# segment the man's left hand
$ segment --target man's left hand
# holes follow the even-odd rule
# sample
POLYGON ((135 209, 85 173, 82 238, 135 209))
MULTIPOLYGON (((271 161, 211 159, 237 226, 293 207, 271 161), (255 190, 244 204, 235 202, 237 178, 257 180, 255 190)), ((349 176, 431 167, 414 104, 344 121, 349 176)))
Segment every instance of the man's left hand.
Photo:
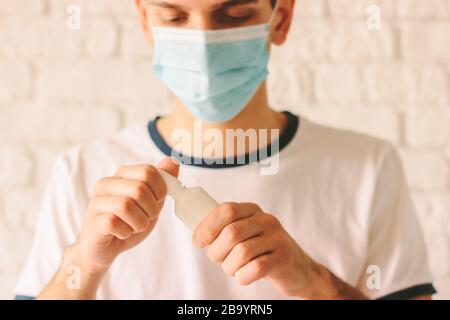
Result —
POLYGON ((193 238, 194 245, 201 248, 207 247, 207 255, 212 261, 220 263, 224 272, 233 277, 242 285, 248 285, 262 278, 268 279, 279 291, 288 296, 303 297, 308 296, 320 280, 320 273, 323 267, 313 261, 300 247, 292 237, 288 234, 275 216, 262 211, 258 205, 251 203, 225 203, 220 205, 209 214, 198 226, 194 231, 193 238))

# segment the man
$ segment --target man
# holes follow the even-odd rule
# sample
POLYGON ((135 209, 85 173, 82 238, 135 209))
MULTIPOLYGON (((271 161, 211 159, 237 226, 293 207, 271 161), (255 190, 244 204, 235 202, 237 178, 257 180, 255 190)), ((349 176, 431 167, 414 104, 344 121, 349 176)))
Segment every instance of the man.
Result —
POLYGON ((408 192, 399 158, 393 146, 387 142, 354 132, 324 127, 289 112, 277 112, 269 106, 265 82, 270 45, 282 45, 288 36, 296 0, 136 0, 143 28, 150 44, 155 46, 154 70, 174 94, 174 112, 150 121, 148 128, 136 126, 124 130, 109 139, 97 141, 68 151, 57 160, 43 204, 30 257, 16 288, 17 297, 85 299, 166 299, 361 299, 374 298, 429 299, 434 292, 426 260, 426 251, 408 192), (220 203, 196 227, 193 233, 174 215, 173 202, 165 202, 167 188, 159 170, 168 172, 189 186, 202 186, 220 203), (199 123, 201 136, 212 129, 226 139, 228 130, 257 130, 256 143, 242 148, 216 148, 211 158, 205 157, 208 139, 202 139, 200 147, 193 146, 199 123), (277 163, 270 174, 262 174, 266 161, 277 163), (193 138, 180 140, 180 132, 193 138))

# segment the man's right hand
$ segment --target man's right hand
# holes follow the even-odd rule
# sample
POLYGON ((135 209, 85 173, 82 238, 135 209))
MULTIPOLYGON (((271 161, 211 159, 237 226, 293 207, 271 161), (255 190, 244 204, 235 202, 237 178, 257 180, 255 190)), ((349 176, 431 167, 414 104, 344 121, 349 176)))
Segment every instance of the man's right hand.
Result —
POLYGON ((123 166, 118 169, 114 176, 101 179, 95 185, 93 195, 89 202, 85 219, 77 241, 72 249, 75 253, 77 262, 85 272, 94 273, 104 273, 120 253, 134 247, 144 240, 151 232, 156 224, 167 193, 166 186, 158 170, 163 170, 178 177, 179 167, 171 158, 166 158, 156 167, 149 165, 123 166))
POLYGON ((178 176, 179 168, 177 161, 172 158, 166 158, 156 168, 150 165, 123 166, 118 169, 114 176, 101 179, 96 183, 92 197, 89 201, 85 219, 76 243, 65 249, 60 267, 52 279, 36 298, 41 299, 94 299, 99 285, 104 274, 118 255, 123 251, 133 248, 145 239, 155 227, 167 193, 166 186, 158 170, 163 170, 176 177, 178 176), (78 286, 67 285, 72 268, 76 266, 80 273, 81 278, 78 286))
POLYGON ((167 193, 166 186, 158 170, 163 170, 177 177, 179 170, 179 164, 173 158, 166 158, 156 168, 150 165, 123 166, 119 168, 114 176, 101 179, 96 183, 92 197, 89 202, 85 219, 76 243, 65 249, 60 267, 52 279, 36 298, 41 299, 94 299, 99 285, 104 274, 117 256, 122 252, 134 247, 144 240, 151 232, 156 224, 167 193), (70 273, 74 266, 78 268, 81 278, 77 286, 68 285, 70 273))

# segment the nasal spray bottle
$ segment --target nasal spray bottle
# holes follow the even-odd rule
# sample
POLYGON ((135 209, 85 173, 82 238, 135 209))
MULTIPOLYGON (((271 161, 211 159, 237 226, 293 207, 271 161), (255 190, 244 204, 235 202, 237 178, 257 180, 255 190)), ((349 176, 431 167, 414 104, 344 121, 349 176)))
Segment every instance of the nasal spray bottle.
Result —
POLYGON ((219 205, 207 192, 200 187, 196 187, 190 188, 183 186, 180 180, 168 173, 160 169, 159 171, 166 185, 168 195, 174 199, 175 203, 175 215, 193 231, 206 216, 215 208, 219 205))

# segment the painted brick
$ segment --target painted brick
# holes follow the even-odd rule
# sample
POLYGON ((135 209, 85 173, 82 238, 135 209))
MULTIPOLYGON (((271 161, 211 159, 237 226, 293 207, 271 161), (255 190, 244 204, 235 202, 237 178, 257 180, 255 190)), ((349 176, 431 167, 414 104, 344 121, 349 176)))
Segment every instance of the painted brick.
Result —
POLYGON ((441 147, 450 146, 450 111, 447 107, 446 109, 437 109, 415 110, 408 113, 406 123, 406 140, 411 147, 441 147))

